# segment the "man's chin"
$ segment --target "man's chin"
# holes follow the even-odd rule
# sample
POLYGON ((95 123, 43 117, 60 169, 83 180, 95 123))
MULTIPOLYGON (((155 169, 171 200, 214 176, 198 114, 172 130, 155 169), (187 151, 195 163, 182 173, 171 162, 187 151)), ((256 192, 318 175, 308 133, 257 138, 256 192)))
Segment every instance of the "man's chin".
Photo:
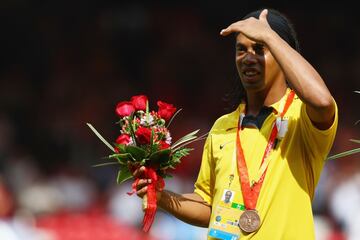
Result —
POLYGON ((242 84, 245 90, 248 91, 254 91, 262 89, 264 86, 263 82, 259 81, 255 81, 249 82, 243 81, 242 84))

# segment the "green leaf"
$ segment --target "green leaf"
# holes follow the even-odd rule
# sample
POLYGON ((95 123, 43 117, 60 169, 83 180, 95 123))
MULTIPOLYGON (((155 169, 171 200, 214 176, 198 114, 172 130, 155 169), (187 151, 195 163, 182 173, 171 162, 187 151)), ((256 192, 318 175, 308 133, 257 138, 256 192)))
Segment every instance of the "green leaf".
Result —
POLYGON ((115 159, 117 160, 119 164, 126 165, 127 165, 127 161, 132 161, 136 160, 132 157, 132 155, 128 153, 123 153, 125 154, 115 154, 109 155, 110 160, 111 159, 115 159))
POLYGON ((155 152, 159 151, 159 144, 154 144, 150 145, 150 155, 155 152))
POLYGON ((128 122, 129 120, 129 125, 130 135, 132 139, 134 144, 136 145, 137 143, 136 139, 135 134, 133 123, 134 116, 135 112, 133 112, 129 117, 128 122))
POLYGON ((117 148, 118 148, 120 153, 125 153, 126 151, 125 147, 127 146, 124 144, 120 144, 114 143, 117 148))
POLYGON ((190 151, 194 150, 190 148, 183 148, 181 149, 180 149, 174 152, 172 156, 172 162, 175 163, 179 163, 181 158, 186 156, 190 154, 190 151))
POLYGON ((169 127, 175 117, 182 109, 181 108, 177 110, 174 114, 169 121, 169 122, 166 127, 166 128, 170 128, 169 127))
POLYGON ((164 169, 168 168, 175 169, 175 166, 179 164, 182 157, 189 155, 190 151, 194 150, 190 148, 183 148, 176 151, 171 154, 170 159, 169 161, 163 162, 161 163, 160 168, 164 169))
POLYGON ((174 148, 179 145, 185 142, 190 141, 198 137, 195 135, 199 132, 199 128, 198 130, 196 130, 184 136, 175 142, 172 146, 172 148, 174 148))
POLYGON ((336 159, 350 155, 357 153, 359 153, 360 152, 360 148, 355 148, 357 149, 354 149, 347 151, 331 156, 326 159, 328 160, 332 160, 336 159))
POLYGON ((190 151, 194 150, 192 149, 194 148, 183 148, 178 150, 174 152, 173 151, 173 156, 177 156, 181 157, 189 155, 190 151))
POLYGON ((151 165, 157 164, 161 164, 169 161, 170 159, 171 149, 165 149, 153 153, 149 158, 148 163, 151 165))
POLYGON ((154 130, 155 129, 151 128, 151 132, 150 141, 150 146, 153 146, 154 135, 155 133, 154 134, 154 130))
POLYGON ((113 154, 109 155, 109 158, 118 158, 126 160, 131 160, 132 158, 131 154, 127 153, 115 153, 117 154, 113 154))
POLYGON ((86 123, 88 126, 95 134, 104 144, 114 152, 115 152, 114 147, 107 142, 101 135, 90 123, 86 123))
POLYGON ((98 167, 110 165, 117 165, 120 163, 118 162, 107 162, 109 163, 104 163, 92 165, 92 167, 98 167))
POLYGON ((117 179, 117 183, 120 184, 129 179, 133 177, 132 174, 127 167, 125 167, 121 169, 118 172, 117 179))
POLYGON ((135 146, 132 146, 130 145, 125 147, 126 151, 126 153, 132 154, 131 155, 136 161, 140 161, 146 158, 147 156, 147 154, 145 150, 139 147, 135 146))
POLYGON ((149 122, 149 103, 150 102, 146 101, 146 122, 149 122))
POLYGON ((200 137, 196 137, 187 141, 177 145, 176 147, 172 147, 173 151, 177 151, 177 150, 182 148, 189 144, 191 144, 191 143, 205 139, 206 139, 206 138, 208 134, 209 133, 206 133, 201 136, 200 137))
POLYGON ((352 139, 348 140, 352 142, 359 143, 360 145, 360 140, 352 139))

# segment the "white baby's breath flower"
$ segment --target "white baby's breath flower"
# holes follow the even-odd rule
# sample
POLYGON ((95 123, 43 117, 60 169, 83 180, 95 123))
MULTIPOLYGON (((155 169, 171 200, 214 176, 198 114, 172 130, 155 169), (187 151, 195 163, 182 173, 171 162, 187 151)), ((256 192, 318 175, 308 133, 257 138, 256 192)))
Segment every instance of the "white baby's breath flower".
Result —
POLYGON ((140 124, 143 126, 153 125, 154 123, 154 118, 153 116, 149 114, 147 118, 147 115, 146 114, 142 116, 140 120, 140 124))
POLYGON ((165 142, 170 145, 171 145, 172 138, 171 137, 169 132, 166 132, 165 138, 165 142))

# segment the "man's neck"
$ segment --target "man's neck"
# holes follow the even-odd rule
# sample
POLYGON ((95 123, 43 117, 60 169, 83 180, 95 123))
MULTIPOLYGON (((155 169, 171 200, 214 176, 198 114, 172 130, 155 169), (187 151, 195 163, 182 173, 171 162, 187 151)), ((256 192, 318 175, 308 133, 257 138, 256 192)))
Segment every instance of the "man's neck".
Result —
POLYGON ((287 89, 286 83, 279 86, 273 87, 269 89, 264 89, 260 91, 247 91, 247 98, 246 115, 250 115, 257 116, 263 106, 269 106, 280 100, 286 93, 286 89, 287 89))

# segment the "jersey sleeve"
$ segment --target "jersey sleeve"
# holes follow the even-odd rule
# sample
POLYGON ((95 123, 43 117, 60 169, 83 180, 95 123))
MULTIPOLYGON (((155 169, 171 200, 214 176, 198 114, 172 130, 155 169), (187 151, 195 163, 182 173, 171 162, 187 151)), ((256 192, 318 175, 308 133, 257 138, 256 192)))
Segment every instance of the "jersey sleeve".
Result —
POLYGON ((338 122, 338 109, 335 101, 335 114, 332 125, 326 130, 321 130, 316 127, 312 122, 307 113, 306 108, 306 104, 302 103, 300 115, 300 126, 303 144, 304 144, 304 150, 311 164, 314 168, 322 167, 325 160, 330 151, 334 141, 336 133, 338 122))
POLYGON ((204 201, 211 205, 212 203, 213 197, 214 183, 215 185, 214 163, 212 155, 212 146, 211 133, 209 133, 204 146, 201 165, 200 170, 198 174, 198 176, 194 186, 195 187, 194 192, 201 196, 202 197, 204 201))

